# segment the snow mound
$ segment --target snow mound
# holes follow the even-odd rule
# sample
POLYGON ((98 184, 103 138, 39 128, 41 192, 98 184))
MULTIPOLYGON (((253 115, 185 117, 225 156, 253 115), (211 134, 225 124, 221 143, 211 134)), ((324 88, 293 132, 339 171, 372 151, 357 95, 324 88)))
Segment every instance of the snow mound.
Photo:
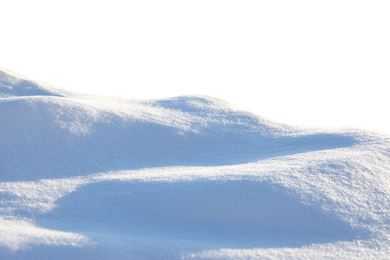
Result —
POLYGON ((6 70, 0 68, 0 97, 29 96, 40 96, 44 95, 53 96, 62 96, 71 94, 71 92, 62 90, 42 82, 34 81, 25 77, 21 76, 10 71, 6 70))
POLYGON ((0 257, 11 259, 49 259, 60 256, 66 259, 113 259, 240 258, 304 258, 317 256, 334 258, 345 257, 385 257, 389 253, 390 185, 390 148, 388 136, 357 130, 332 130, 300 128, 271 122, 249 112, 241 110, 220 99, 204 96, 185 96, 159 100, 132 100, 94 96, 67 92, 0 69, 0 257))

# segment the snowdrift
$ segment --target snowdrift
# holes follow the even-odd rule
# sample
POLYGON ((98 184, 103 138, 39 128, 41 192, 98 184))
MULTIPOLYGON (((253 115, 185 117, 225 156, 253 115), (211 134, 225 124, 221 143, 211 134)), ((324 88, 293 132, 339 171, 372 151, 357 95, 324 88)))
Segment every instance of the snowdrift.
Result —
POLYGON ((389 254, 390 180, 390 145, 388 136, 356 129, 332 130, 296 127, 272 122, 213 97, 201 96, 187 96, 156 100, 133 100, 89 95, 61 90, 52 86, 25 78, 5 70, 0 70, 0 257, 10 259, 107 259, 260 258, 286 257, 303 258, 349 258, 354 257, 385 258, 389 254))

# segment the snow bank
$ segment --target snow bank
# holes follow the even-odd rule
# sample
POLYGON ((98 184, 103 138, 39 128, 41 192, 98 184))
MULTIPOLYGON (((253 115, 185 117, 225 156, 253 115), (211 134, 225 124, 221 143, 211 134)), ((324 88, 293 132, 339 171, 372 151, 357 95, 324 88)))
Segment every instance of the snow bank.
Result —
POLYGON ((302 128, 273 123, 253 114, 238 109, 219 99, 202 96, 186 96, 160 100, 131 100, 93 96, 68 92, 0 70, 0 255, 4 258, 27 259, 83 259, 87 258, 102 259, 251 258, 293 257, 298 258, 315 257, 346 258, 357 257, 384 258, 389 254, 390 176, 390 148, 388 136, 357 130, 330 130, 302 128))

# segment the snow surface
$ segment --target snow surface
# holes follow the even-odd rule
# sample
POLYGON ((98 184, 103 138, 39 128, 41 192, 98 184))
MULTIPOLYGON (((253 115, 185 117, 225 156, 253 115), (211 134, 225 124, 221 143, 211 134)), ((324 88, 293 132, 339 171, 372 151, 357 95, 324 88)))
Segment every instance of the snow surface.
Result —
POLYGON ((345 129, 337 130, 305 128, 274 123, 215 98, 203 96, 187 96, 156 100, 133 100, 89 95, 66 91, 25 78, 5 70, 0 71, 0 259, 213 259, 294 258, 298 259, 317 258, 388 258, 390 251, 390 136, 358 129, 345 129))

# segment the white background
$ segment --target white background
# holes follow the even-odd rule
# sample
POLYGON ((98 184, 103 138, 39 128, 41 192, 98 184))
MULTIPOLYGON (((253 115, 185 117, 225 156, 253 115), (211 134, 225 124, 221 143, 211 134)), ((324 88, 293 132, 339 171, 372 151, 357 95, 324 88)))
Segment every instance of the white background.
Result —
POLYGON ((191 94, 204 94, 219 97, 267 118, 294 124, 322 126, 358 126, 390 132, 388 91, 390 84, 390 3, 386 1, 313 1, 215 1, 211 0, 181 1, 84 1, 80 0, 54 1, 13 1, 0 1, 0 67, 59 87, 92 93, 135 98, 157 98, 191 94))

